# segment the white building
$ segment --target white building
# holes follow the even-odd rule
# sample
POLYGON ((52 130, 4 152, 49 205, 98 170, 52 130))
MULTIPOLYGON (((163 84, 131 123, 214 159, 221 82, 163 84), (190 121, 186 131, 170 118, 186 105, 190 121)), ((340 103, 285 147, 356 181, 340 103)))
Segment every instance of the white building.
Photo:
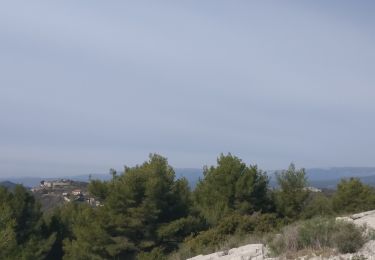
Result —
POLYGON ((73 190, 72 193, 74 196, 78 196, 82 195, 82 193, 80 189, 75 189, 77 190, 73 190))

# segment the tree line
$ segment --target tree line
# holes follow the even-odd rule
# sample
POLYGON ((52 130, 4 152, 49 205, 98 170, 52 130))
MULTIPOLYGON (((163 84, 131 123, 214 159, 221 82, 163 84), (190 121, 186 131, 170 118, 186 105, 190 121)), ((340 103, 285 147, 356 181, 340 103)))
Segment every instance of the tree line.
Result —
POLYGON ((106 181, 92 180, 89 185, 89 193, 102 202, 102 206, 95 208, 85 204, 69 203, 57 208, 52 212, 43 214, 37 201, 23 186, 17 186, 12 192, 0 187, 0 259, 162 259, 166 259, 179 251, 181 255, 198 254, 208 248, 213 247, 234 234, 253 234, 272 232, 290 223, 303 219, 308 219, 318 216, 329 216, 375 209, 375 193, 373 188, 362 183, 357 179, 348 179, 340 181, 334 194, 330 195, 312 192, 308 188, 308 180, 304 169, 296 169, 292 163, 288 169, 276 174, 278 188, 272 188, 269 184, 269 176, 255 165, 248 165, 239 158, 230 154, 222 154, 218 157, 216 166, 204 167, 203 176, 192 191, 186 179, 176 179, 174 170, 168 163, 166 158, 152 153, 147 161, 134 167, 126 167, 122 173, 111 170, 112 180, 106 181))

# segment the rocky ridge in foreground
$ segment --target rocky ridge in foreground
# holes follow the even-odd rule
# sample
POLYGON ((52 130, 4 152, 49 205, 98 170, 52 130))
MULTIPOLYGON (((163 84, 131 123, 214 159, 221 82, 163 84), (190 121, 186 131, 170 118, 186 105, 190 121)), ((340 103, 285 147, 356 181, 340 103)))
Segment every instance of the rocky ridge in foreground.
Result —
MULTIPOLYGON (((262 244, 249 244, 237 248, 233 248, 229 250, 217 252, 207 255, 199 255, 192 258, 186 260, 273 260, 286 259, 282 257, 277 257, 273 258, 269 257, 268 251, 266 246, 262 244)), ((357 252, 353 254, 345 254, 335 255, 327 257, 319 256, 320 255, 306 256, 299 257, 296 259, 310 259, 319 260, 323 259, 332 260, 362 260, 366 259, 371 260, 375 260, 375 240, 370 240, 357 252)), ((352 222, 357 225, 365 225, 370 228, 375 229, 375 210, 352 215, 343 217, 336 218, 336 220, 347 221, 352 222)))

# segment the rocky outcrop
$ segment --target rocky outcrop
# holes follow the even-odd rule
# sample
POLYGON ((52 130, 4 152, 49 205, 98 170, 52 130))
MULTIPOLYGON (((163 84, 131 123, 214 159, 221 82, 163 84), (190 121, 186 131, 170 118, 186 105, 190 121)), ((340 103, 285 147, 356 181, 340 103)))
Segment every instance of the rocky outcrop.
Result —
MULTIPOLYGON (((262 244, 250 244, 225 251, 216 252, 208 255, 199 255, 187 260, 278 260, 284 258, 267 258, 267 252, 266 247, 262 244)), ((371 240, 364 245, 357 253, 353 254, 345 254, 332 256, 328 257, 316 256, 306 256, 300 257, 297 259, 309 259, 320 260, 324 259, 331 260, 347 260, 362 259, 375 260, 375 240, 371 240)), ((336 220, 352 222, 357 225, 365 225, 370 228, 375 229, 375 210, 352 215, 343 217, 336 218, 336 220)))
MULTIPOLYGON (((207 255, 199 255, 192 258, 186 260, 282 260, 285 258, 268 258, 267 256, 266 249, 263 244, 250 244, 240 247, 231 249, 227 251, 222 251, 207 255)), ((303 260, 308 260, 306 259, 315 260, 351 260, 360 259, 375 260, 375 240, 371 240, 364 245, 357 253, 353 254, 344 254, 331 256, 327 257, 317 256, 301 256, 296 259, 303 260)))
POLYGON ((338 218, 336 219, 348 220, 346 221, 351 221, 358 225, 365 225, 370 228, 375 229, 375 210, 371 210, 373 211, 369 211, 351 215, 351 216, 338 218))
POLYGON ((187 260, 262 260, 264 259, 265 251, 263 244, 251 244, 247 245, 236 248, 231 249, 227 251, 222 251, 207 255, 199 255, 189 259, 187 260))

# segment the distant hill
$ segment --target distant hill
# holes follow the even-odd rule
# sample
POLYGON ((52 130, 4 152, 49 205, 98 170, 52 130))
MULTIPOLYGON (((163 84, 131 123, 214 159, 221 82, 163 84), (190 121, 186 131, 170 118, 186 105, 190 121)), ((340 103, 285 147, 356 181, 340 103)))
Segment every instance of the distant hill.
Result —
MULTIPOLYGON (((45 178, 39 177, 15 177, 1 178, 0 181, 8 181, 17 184, 21 184, 27 187, 34 187, 39 186, 41 181, 44 180, 68 179, 75 180, 73 181, 89 182, 90 173, 85 175, 67 176, 61 176, 45 178)), ((185 177, 191 185, 195 186, 195 185, 199 178, 203 176, 203 172, 202 169, 194 168, 175 168, 176 177, 179 178, 185 177)), ((91 179, 106 181, 112 179, 111 175, 107 173, 106 174, 102 174, 91 174, 91 179)))
MULTIPOLYGON (((348 179, 352 176, 347 176, 349 177, 345 177, 327 180, 311 180, 309 181, 310 185, 318 188, 335 189, 336 189, 338 183, 343 179, 348 179)), ((368 185, 375 187, 375 175, 370 175, 372 176, 357 176, 354 178, 359 178, 361 181, 362 182, 368 185)))
MULTIPOLYGON (((375 187, 375 167, 333 167, 331 168, 314 168, 306 169, 309 185, 318 188, 335 189, 337 185, 341 179, 347 179, 353 177, 358 178, 364 183, 375 187)), ((274 172, 269 172, 269 176, 271 177, 271 186, 276 186, 276 181, 274 177, 274 172)))
POLYGON ((9 181, 2 181, 1 183, 0 181, 0 186, 7 188, 9 190, 13 190, 17 184, 14 183, 9 181))
POLYGON ((334 167, 330 168, 314 168, 306 169, 306 171, 310 180, 319 181, 337 179, 352 177, 359 177, 370 176, 375 175, 375 167, 334 167))
MULTIPOLYGON (((310 184, 312 186, 320 188, 324 188, 335 189, 340 180, 344 178, 357 177, 364 183, 375 187, 375 167, 333 167, 331 168, 314 168, 306 169, 307 176, 310 184)), ((177 178, 185 177, 190 183, 191 187, 195 187, 196 183, 198 182, 199 178, 203 178, 203 170, 198 168, 176 168, 175 170, 177 178)), ((270 178, 270 185, 275 187, 276 183, 274 176, 275 171, 267 171, 270 178)))
MULTIPOLYGON (((47 178, 37 177, 12 177, 0 179, 0 181, 9 181, 17 184, 21 184, 25 186, 26 187, 34 187, 39 186, 41 181, 43 180, 47 180, 66 179, 70 179, 75 181, 88 182, 89 182, 89 174, 85 175, 69 176, 60 176, 47 178)), ((108 180, 112 177, 108 174, 92 174, 92 179, 107 180, 108 180)))
MULTIPOLYGON (((314 168, 306 169, 307 175, 311 186, 322 188, 335 188, 338 182, 343 178, 358 177, 365 183, 370 185, 375 186, 375 167, 334 167, 330 168, 314 168)), ((19 177, 0 179, 0 181, 7 181, 18 184, 22 184, 27 187, 32 187, 39 186, 41 180, 52 180, 61 178, 66 179, 70 179, 76 181, 89 182, 89 174, 85 175, 67 176, 60 176, 52 178, 28 177, 19 177)), ((203 178, 203 170, 200 168, 175 168, 176 177, 179 178, 185 177, 189 182, 190 186, 194 187, 200 178, 203 178)), ((110 180, 111 176, 108 174, 91 174, 91 179, 110 180)), ((274 171, 267 171, 271 179, 270 185, 275 187, 276 183, 274 176, 274 171)))
POLYGON ((368 185, 375 186, 375 167, 332 167, 334 168, 323 169, 315 168, 306 170, 310 184, 310 185, 315 187, 322 188, 335 189, 337 185, 341 179, 347 179, 351 177, 359 178, 362 182, 368 185))
POLYGON ((9 178, 4 178, 0 179, 0 181, 4 181, 3 182, 7 181, 11 182, 15 184, 21 184, 26 187, 33 187, 39 185, 41 180, 43 180, 42 178, 36 177, 7 177, 9 178))

